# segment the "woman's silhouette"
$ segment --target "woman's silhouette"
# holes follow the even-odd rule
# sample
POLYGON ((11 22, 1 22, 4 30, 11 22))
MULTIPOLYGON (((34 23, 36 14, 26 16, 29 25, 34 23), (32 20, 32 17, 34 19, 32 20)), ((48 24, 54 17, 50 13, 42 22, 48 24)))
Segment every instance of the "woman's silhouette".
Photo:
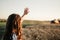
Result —
POLYGON ((22 22, 21 22, 23 17, 28 14, 28 8, 25 8, 24 13, 22 16, 22 18, 20 15, 16 14, 12 14, 8 17, 6 25, 5 36, 4 34, 3 40, 22 40, 22 22))

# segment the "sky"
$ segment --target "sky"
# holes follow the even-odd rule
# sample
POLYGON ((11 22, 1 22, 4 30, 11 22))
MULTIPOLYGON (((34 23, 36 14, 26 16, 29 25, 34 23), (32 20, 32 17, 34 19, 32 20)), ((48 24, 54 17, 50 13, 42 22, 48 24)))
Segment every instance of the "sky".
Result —
POLYGON ((60 17, 60 0, 0 0, 0 18, 2 18, 7 19, 9 15, 13 14, 14 13, 20 14, 18 15, 22 16, 24 12, 24 10, 26 7, 29 8, 29 12, 24 18, 24 19, 31 20, 46 20, 59 19, 60 17))

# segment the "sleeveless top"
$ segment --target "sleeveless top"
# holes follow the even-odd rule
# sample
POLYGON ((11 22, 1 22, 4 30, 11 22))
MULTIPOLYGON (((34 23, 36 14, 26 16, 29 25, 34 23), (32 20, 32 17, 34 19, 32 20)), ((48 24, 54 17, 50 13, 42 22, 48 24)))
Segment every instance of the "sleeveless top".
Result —
POLYGON ((12 36, 12 38, 13 40, 17 40, 17 35, 14 33, 12 36))

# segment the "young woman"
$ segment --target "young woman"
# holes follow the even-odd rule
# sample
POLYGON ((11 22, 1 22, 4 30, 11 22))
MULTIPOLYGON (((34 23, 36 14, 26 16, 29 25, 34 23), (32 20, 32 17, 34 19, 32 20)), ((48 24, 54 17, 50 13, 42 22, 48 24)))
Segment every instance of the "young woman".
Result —
POLYGON ((16 14, 12 14, 8 17, 6 25, 5 36, 4 34, 3 40, 22 40, 22 23, 21 22, 23 17, 28 14, 28 8, 25 8, 24 13, 22 16, 22 18, 20 15, 16 14))

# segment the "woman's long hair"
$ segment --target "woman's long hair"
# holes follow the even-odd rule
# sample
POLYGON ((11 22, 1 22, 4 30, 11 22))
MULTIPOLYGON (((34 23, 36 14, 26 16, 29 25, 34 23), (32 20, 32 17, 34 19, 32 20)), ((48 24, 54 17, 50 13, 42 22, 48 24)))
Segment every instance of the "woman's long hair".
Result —
POLYGON ((8 17, 7 21, 6 26, 5 34, 3 38, 3 40, 12 40, 12 32, 13 28, 17 30, 16 34, 17 34, 18 37, 19 35, 18 39, 21 39, 21 27, 22 29, 21 24, 21 17, 17 14, 12 14, 8 17))

